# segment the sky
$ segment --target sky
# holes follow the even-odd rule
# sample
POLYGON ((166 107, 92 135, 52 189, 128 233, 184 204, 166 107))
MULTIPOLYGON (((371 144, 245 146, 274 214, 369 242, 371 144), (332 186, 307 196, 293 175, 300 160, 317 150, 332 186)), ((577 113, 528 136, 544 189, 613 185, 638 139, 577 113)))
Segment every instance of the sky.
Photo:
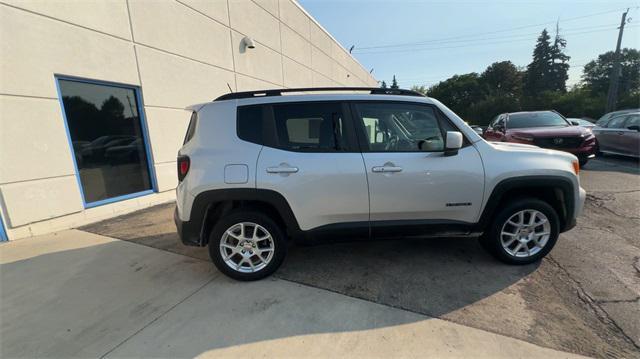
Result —
POLYGON ((519 67, 524 67, 531 62, 533 49, 540 32, 546 27, 554 37, 558 20, 561 35, 568 41, 564 52, 571 57, 568 87, 581 81, 582 67, 602 53, 615 50, 621 16, 628 7, 630 21, 625 25, 622 47, 640 48, 640 0, 574 1, 550 0, 528 1, 419 1, 397 0, 381 1, 359 0, 299 0, 302 6, 347 49, 355 45, 352 55, 368 70, 373 69, 374 78, 390 83, 394 74, 401 88, 409 88, 414 85, 431 85, 457 74, 482 71, 493 62, 509 60, 519 67))

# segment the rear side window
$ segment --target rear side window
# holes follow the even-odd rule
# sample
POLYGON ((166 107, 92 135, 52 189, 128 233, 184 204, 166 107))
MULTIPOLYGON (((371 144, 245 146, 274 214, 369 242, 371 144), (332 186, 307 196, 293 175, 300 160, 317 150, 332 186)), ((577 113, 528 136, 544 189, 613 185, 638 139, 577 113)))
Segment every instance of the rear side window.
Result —
POLYGON ((265 106, 259 105, 255 106, 246 106, 238 108, 237 117, 237 134, 240 139, 257 144, 264 144, 263 136, 264 124, 264 116, 265 106))
POLYGON ((286 150, 317 152, 332 152, 345 150, 346 142, 344 132, 344 118, 341 105, 337 103, 306 103, 304 104, 297 104, 277 105, 273 107, 275 124, 279 147, 286 150))
POLYGON ((190 141, 193 137, 195 133, 195 129, 197 124, 197 121, 198 117, 197 112, 193 111, 191 116, 188 128, 184 139, 183 144, 185 144, 190 141))

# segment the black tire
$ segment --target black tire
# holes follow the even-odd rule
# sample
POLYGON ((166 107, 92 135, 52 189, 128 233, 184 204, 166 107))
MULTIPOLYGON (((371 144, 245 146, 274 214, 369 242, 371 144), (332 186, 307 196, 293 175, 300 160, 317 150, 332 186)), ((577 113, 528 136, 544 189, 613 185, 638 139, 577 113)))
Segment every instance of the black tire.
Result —
POLYGON ((275 272, 281 265, 286 255, 287 249, 287 241, 282 229, 272 218, 260 212, 251 210, 239 209, 231 212, 218 221, 210 233, 209 240, 209 253, 212 261, 219 270, 226 275, 231 278, 242 281, 252 281, 264 278, 275 272), (220 252, 220 243, 225 232, 234 225, 243 222, 251 222, 259 225, 265 228, 269 233, 273 239, 274 251, 273 256, 268 264, 263 268, 255 272, 251 272, 247 273, 236 270, 226 264, 220 252))
POLYGON ((534 198, 522 197, 513 200, 501 208, 495 216, 485 234, 479 238, 481 246, 497 259, 505 263, 519 265, 529 264, 538 261, 547 255, 555 245, 559 235, 560 222, 557 213, 548 203, 534 198), (512 216, 520 211, 528 209, 537 210, 546 216, 550 225, 549 238, 546 243, 539 252, 527 257, 517 257, 512 255, 506 251, 501 242, 501 232, 504 225, 512 216))

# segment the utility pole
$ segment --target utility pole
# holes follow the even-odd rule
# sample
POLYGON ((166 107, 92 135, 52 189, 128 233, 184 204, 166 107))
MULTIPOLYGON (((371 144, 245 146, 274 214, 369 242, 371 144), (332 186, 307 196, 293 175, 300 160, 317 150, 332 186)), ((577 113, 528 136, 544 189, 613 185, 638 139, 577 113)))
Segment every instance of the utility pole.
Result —
POLYGON ((610 84, 608 92, 606 107, 606 113, 616 110, 617 99, 619 84, 619 80, 621 73, 620 54, 620 50, 622 38, 627 15, 629 10, 628 8, 622 15, 621 22, 619 29, 619 33, 617 41, 616 50, 614 56, 614 63, 610 77, 610 84))

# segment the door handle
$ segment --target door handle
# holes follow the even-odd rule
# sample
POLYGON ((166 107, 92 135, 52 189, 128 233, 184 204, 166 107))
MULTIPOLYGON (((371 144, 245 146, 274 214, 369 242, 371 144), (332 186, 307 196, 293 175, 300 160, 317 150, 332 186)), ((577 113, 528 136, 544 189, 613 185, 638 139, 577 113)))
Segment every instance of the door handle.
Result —
POLYGON ((372 168, 372 172, 377 173, 385 173, 400 172, 404 169, 402 167, 392 166, 376 166, 372 168))
POLYGON ((284 173, 285 174, 296 173, 300 170, 296 167, 270 167, 266 168, 266 173, 280 174, 284 173))
POLYGON ((624 135, 624 131, 618 131, 617 134, 620 135, 624 135))

